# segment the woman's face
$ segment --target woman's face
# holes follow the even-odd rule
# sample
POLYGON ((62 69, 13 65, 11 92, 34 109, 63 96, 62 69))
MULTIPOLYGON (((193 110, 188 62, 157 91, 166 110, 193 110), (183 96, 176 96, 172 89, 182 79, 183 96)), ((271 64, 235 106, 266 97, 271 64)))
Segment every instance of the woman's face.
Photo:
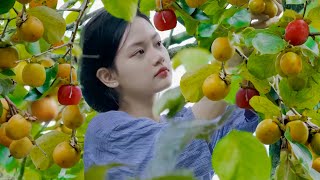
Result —
POLYGON ((141 17, 136 17, 128 27, 122 38, 115 60, 115 64, 118 72, 116 76, 119 85, 117 88, 122 95, 136 96, 151 95, 161 91, 170 86, 172 78, 172 71, 170 59, 167 49, 163 46, 159 35, 151 24, 141 17))

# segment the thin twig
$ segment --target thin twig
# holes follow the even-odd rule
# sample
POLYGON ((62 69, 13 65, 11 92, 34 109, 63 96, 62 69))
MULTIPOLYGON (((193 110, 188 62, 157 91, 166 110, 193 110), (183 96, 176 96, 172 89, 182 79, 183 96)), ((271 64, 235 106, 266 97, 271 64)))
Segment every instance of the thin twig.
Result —
POLYGON ((26 158, 23 158, 20 169, 19 174, 18 180, 22 180, 23 178, 24 173, 25 169, 26 159, 28 157, 24 157, 26 158))
POLYGON ((69 0, 67 1, 66 2, 66 3, 62 5, 59 9, 66 9, 70 7, 71 6, 72 6, 78 2, 78 0, 69 0))
POLYGON ((308 5, 307 0, 304 4, 303 17, 305 16, 307 5, 307 3, 308 5))
POLYGON ((11 115, 12 116, 16 114, 18 114, 19 110, 14 103, 10 100, 8 96, 3 96, 4 98, 7 102, 8 103, 11 115))
POLYGON ((18 16, 19 13, 15 7, 12 8, 18 16))
POLYGON ((227 73, 225 69, 225 62, 222 62, 221 67, 222 70, 224 74, 224 77, 228 76, 227 75, 227 73))
POLYGON ((315 36, 320 36, 320 32, 312 32, 314 33, 309 33, 309 37, 310 35, 314 40, 315 38, 315 36))
POLYGON ((0 20, 7 20, 7 21, 4 28, 0 39, 4 38, 5 34, 6 31, 9 24, 11 20, 15 19, 16 17, 12 18, 3 18, 1 19, 0 17, 0 20))
POLYGON ((298 111, 293 108, 290 108, 291 111, 296 115, 302 116, 301 115, 298 111))
POLYGON ((56 11, 67 11, 80 12, 81 10, 82 9, 72 8, 70 9, 59 9, 56 11))
POLYGON ((239 56, 245 60, 246 61, 248 61, 248 57, 245 55, 240 51, 236 48, 235 47, 235 51, 239 54, 239 56))

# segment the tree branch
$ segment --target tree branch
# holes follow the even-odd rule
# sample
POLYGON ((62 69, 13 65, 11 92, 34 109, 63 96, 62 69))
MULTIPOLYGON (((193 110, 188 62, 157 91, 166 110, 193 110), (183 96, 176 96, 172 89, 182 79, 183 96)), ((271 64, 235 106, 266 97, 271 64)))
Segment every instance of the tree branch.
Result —
POLYGON ((58 9, 66 9, 73 5, 77 2, 79 1, 77 0, 69 0, 58 9))
POLYGON ((165 45, 170 44, 168 45, 178 44, 184 41, 193 37, 193 36, 188 35, 187 32, 184 32, 177 34, 173 36, 172 35, 171 41, 169 37, 163 40, 163 44, 165 45))

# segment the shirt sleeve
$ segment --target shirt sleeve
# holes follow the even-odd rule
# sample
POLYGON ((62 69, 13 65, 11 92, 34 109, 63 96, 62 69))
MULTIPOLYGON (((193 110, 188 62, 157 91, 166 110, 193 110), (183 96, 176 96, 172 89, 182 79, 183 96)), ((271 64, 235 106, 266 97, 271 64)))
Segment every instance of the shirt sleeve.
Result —
POLYGON ((109 115, 106 119, 102 120, 106 123, 97 123, 97 125, 88 128, 96 129, 94 132, 86 134, 85 150, 84 157, 85 169, 92 165, 103 165, 111 163, 117 163, 126 164, 124 166, 113 168, 108 171, 106 179, 118 179, 120 180, 140 176, 148 161, 152 158, 155 138, 157 138, 159 133, 167 124, 163 123, 158 123, 146 118, 141 118, 137 119, 120 112, 115 115, 109 115), (115 125, 110 122, 120 122, 115 125))

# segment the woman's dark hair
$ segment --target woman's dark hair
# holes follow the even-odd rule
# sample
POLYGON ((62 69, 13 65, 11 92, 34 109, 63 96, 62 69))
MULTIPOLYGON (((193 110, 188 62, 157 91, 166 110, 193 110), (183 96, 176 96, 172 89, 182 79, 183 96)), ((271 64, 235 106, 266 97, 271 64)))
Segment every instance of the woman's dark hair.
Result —
MULTIPOLYGON (((116 71, 115 60, 116 53, 123 35, 127 27, 128 22, 122 19, 114 17, 103 8, 97 11, 99 12, 95 16, 91 18, 82 31, 80 43, 83 51, 83 54, 80 60, 79 72, 80 76, 80 81, 82 93, 85 100, 93 109, 99 112, 102 112, 119 109, 119 94, 113 88, 109 88, 96 77, 96 73, 99 68, 103 67, 114 70, 116 71)), ((136 15, 143 18, 150 22, 149 18, 138 10, 136 15)))

